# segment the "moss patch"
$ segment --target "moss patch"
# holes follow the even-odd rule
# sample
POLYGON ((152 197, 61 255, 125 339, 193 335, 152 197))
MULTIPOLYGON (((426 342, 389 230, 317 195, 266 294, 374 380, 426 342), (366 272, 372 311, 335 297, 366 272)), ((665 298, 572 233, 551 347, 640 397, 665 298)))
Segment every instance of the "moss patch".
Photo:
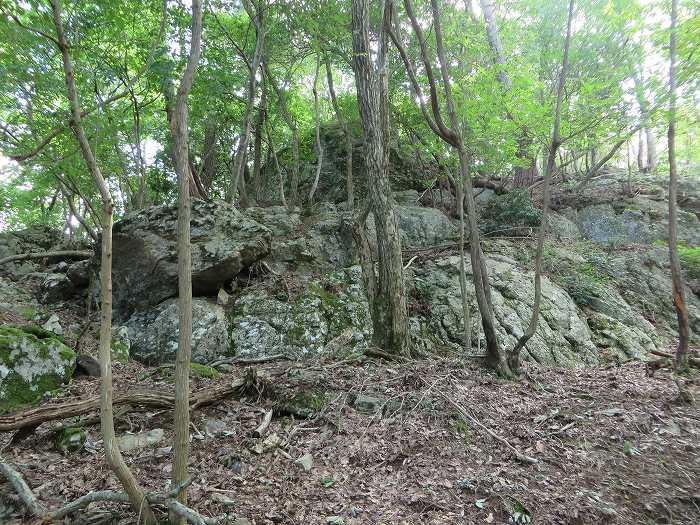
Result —
POLYGON ((76 354, 63 343, 62 339, 52 333, 37 327, 18 328, 14 327, 1 327, 0 332, 0 414, 39 401, 45 394, 59 389, 71 376, 75 366, 76 354))

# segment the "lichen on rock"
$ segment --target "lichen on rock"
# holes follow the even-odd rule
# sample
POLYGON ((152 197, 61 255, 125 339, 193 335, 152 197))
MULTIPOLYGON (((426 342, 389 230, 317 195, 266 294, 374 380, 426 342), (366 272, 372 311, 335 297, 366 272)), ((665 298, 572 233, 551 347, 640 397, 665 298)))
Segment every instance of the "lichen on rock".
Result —
POLYGON ((40 400, 45 393, 56 390, 69 379, 75 366, 76 355, 60 338, 49 332, 37 328, 27 329, 11 327, 0 327, 0 412, 6 412, 40 400))

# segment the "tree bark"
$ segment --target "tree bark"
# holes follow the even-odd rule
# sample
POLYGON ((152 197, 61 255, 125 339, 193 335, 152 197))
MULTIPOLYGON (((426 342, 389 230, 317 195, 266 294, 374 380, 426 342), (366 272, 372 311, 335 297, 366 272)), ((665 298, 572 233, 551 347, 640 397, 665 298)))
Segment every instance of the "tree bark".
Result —
POLYGON ((689 338, 689 325, 688 312, 685 301, 683 283, 677 245, 677 204, 678 180, 675 145, 676 93, 677 29, 677 0, 672 0, 671 13, 669 84, 669 117, 668 136, 669 182, 669 252, 671 269, 673 301, 677 316, 679 341, 675 357, 675 364, 677 369, 687 366, 689 338))
POLYGON ((207 119, 205 130, 203 146, 202 159, 201 175, 200 179, 205 190, 209 192, 216 176, 217 164, 217 141, 218 129, 214 114, 210 115, 207 119))
POLYGON ((69 46, 65 37, 62 20, 60 0, 51 0, 54 23, 57 35, 57 43, 62 55, 63 68, 72 117, 71 126, 78 141, 83 158, 87 167, 99 189, 103 206, 101 253, 101 319, 99 337, 99 358, 101 373, 100 400, 100 414, 105 454, 108 464, 123 486, 129 497, 132 509, 143 517, 146 524, 155 524, 156 520, 151 508, 145 498, 145 493, 126 464, 116 443, 112 406, 113 391, 111 361, 112 286, 111 272, 112 268, 112 224, 113 202, 106 182, 103 177, 82 126, 82 113, 74 78, 72 59, 69 46))
POLYGON ((280 166, 269 126, 269 121, 265 120, 265 128, 269 147, 272 158, 274 162, 275 169, 278 176, 279 183, 280 199, 282 205, 287 206, 285 195, 284 184, 284 178, 282 170, 280 166))
MULTIPOLYGON (((178 87, 175 102, 174 118, 171 127, 173 134, 173 151, 178 183, 178 222, 177 229, 179 330, 175 369, 174 438, 172 480, 175 487, 187 480, 187 466, 189 454, 189 427, 190 423, 189 402, 189 378, 191 355, 192 329, 192 269, 190 235, 191 206, 190 187, 191 172, 189 159, 188 128, 188 97, 191 89, 200 55, 202 30, 202 0, 192 0, 191 42, 187 63, 178 87)), ((187 491, 184 487, 177 496, 177 500, 185 506, 187 502, 187 491)), ((171 522, 179 524, 185 523, 182 518, 171 515, 171 522)))
POLYGON ((379 265, 373 311, 373 341, 375 345, 400 355, 409 355, 411 350, 399 231, 389 179, 388 166, 388 119, 387 38, 387 32, 390 28, 392 7, 391 0, 385 1, 376 68, 373 64, 370 52, 368 0, 352 0, 352 40, 354 57, 353 64, 355 75, 358 103, 363 127, 364 149, 368 179, 370 209, 374 217, 379 265))
POLYGON ((544 174, 543 201, 541 223, 539 230, 537 248, 535 260, 535 275, 534 279, 535 291, 533 307, 527 330, 518 340, 515 346, 508 354, 509 367, 513 373, 520 373, 520 359, 521 351, 534 334, 537 328, 540 311, 541 299, 541 279, 542 259, 546 234, 548 227, 548 215, 550 199, 550 184, 558 148, 561 144, 560 124, 565 82, 568 71, 574 0, 570 0, 568 9, 567 30, 564 45, 562 64, 558 81, 556 102, 551 142, 544 174))
POLYGON ((343 131, 345 137, 346 161, 345 165, 346 177, 347 210, 350 211, 354 208, 354 192, 353 169, 353 139, 346 121, 343 116, 338 103, 335 91, 330 61, 327 54, 324 59, 326 69, 327 83, 332 104, 336 117, 343 131))
POLYGON ((266 117, 267 95, 267 84, 263 79, 261 82, 261 96, 255 126, 254 137, 254 153, 253 176, 253 200, 257 203, 260 197, 260 193, 262 186, 262 139, 264 126, 266 117))
POLYGON ((317 156, 317 162, 315 176, 309 195, 308 201, 309 205, 313 205, 313 197, 318 187, 323 161, 324 151, 320 136, 320 115, 318 89, 318 81, 320 69, 320 52, 317 56, 314 77, 313 88, 312 88, 314 100, 315 143, 317 156))
POLYGON ((498 67, 497 77, 506 90, 509 90, 513 87, 511 81, 504 69, 505 59, 499 33, 498 27, 496 21, 493 0, 479 0, 486 24, 487 34, 489 45, 493 53, 495 61, 498 67))

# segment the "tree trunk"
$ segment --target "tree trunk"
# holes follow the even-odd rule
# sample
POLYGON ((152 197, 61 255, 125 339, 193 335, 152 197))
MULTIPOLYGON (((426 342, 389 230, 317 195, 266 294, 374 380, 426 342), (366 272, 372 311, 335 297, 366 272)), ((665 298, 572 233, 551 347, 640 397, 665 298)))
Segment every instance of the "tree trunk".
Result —
POLYGON ((495 17, 494 5, 492 0, 480 0, 480 4, 483 12, 486 23, 488 41, 498 67, 497 77, 506 90, 510 90, 512 86, 511 81, 504 69, 505 59, 497 25, 495 17))
POLYGON ((238 147, 233 163, 229 201, 234 202, 236 194, 239 190, 240 181, 243 175, 244 165, 247 160, 247 155, 250 137, 252 112, 254 108, 256 91, 257 87, 256 75, 261 61, 263 49, 264 36, 259 7, 254 11, 252 6, 250 0, 243 0, 244 7, 250 18, 254 23, 256 28, 256 45, 253 58, 250 69, 248 83, 247 103, 242 122, 238 147))
POLYGON ((254 202, 257 203, 260 197, 260 193, 262 186, 262 138, 264 125, 266 117, 267 93, 267 85, 263 78, 261 82, 261 96, 256 121, 254 135, 254 153, 253 176, 253 189, 252 193, 254 202))
POLYGON ((217 164, 217 142, 218 128, 216 122, 216 116, 210 115, 207 119, 205 130, 202 155, 202 163, 200 180, 206 192, 209 192, 216 176, 217 164))
POLYGON ((262 62, 265 74, 274 90, 278 100, 278 105, 283 118, 292 132, 292 166, 289 187, 289 198, 287 201, 287 207, 291 210, 295 207, 298 201, 299 162, 299 136, 297 124, 288 110, 286 102, 286 96, 277 83, 270 71, 266 61, 262 62))
POLYGON ((106 458, 111 469, 120 481, 129 497, 132 509, 143 517, 146 524, 156 524, 156 519, 149 504, 145 499, 145 493, 124 461, 116 441, 114 428, 112 399, 113 393, 111 358, 112 282, 111 278, 112 262, 112 222, 113 202, 106 182, 102 175, 89 143, 82 127, 80 104, 75 84, 70 48, 66 40, 61 19, 61 7, 60 0, 51 0, 52 9, 58 44, 62 55, 63 68, 71 111, 73 131, 79 143, 80 149, 87 168, 98 186, 102 200, 103 207, 101 253, 101 318, 99 340, 99 357, 101 374, 100 395, 100 420, 106 458))
POLYGON ((346 161, 345 165, 346 171, 346 182, 347 208, 348 212, 354 208, 354 192, 353 169, 353 140, 348 126, 343 116, 337 101, 331 67, 327 54, 324 58, 327 78, 327 82, 331 100, 336 117, 343 130, 345 138, 346 161))
POLYGON ((637 161, 639 172, 644 171, 645 168, 644 163, 645 156, 644 153, 644 135, 642 131, 643 130, 639 130, 639 137, 638 146, 637 161))
POLYGON ((388 90, 386 64, 387 60, 387 30, 391 23, 391 0, 385 2, 376 69, 373 64, 370 53, 368 0, 352 0, 352 40, 354 56, 353 65, 355 74, 358 104, 363 127, 364 149, 368 179, 370 209, 373 214, 375 223, 379 269, 373 310, 374 344, 400 355, 409 355, 411 350, 399 231, 389 179, 388 164, 388 90))
MULTIPOLYGON (((190 194, 190 181, 191 175, 188 151, 188 99, 200 54, 202 29, 202 0, 192 0, 192 24, 190 49, 186 67, 179 84, 175 101, 174 116, 171 126, 173 137, 173 154, 177 176, 178 188, 178 213, 177 238, 179 323, 178 344, 175 367, 175 379, 174 438, 172 480, 173 486, 178 486, 188 478, 187 467, 189 452, 189 427, 190 423, 189 404, 189 379, 191 355, 192 329, 192 269, 190 235, 191 201, 190 194)), ((182 489, 178 495, 178 501, 185 505, 187 501, 187 489, 182 489)), ((179 524, 184 523, 181 517, 171 515, 171 522, 179 524)))
POLYGON ((272 137, 269 126, 269 121, 265 120, 265 128, 268 141, 268 146, 272 157, 279 182, 280 201, 283 206, 287 206, 285 195, 284 184, 284 178, 282 170, 280 166, 272 137))
POLYGON ((533 308, 527 330, 518 340, 515 346, 508 354, 509 367, 513 373, 520 373, 520 359, 521 351, 534 334, 537 328, 540 311, 541 297, 541 273, 544 242, 548 226, 548 215, 550 199, 550 184, 558 148, 561 144, 560 128, 561 110, 563 99, 565 82, 568 71, 574 0, 570 0, 568 10, 567 29, 563 53, 562 65, 558 81, 556 102, 551 142, 544 174, 543 201, 541 223, 539 230, 537 248, 535 260, 535 275, 534 279, 535 289, 533 308))
POLYGON ((317 157, 317 163, 314 181, 310 191, 308 201, 309 205, 313 205, 313 198, 318 186, 319 181, 322 168, 324 152, 320 137, 320 115, 318 89, 317 90, 320 67, 320 54, 317 54, 313 85, 314 107, 315 135, 315 142, 317 157))
POLYGON ((688 311, 685 303, 683 283, 677 245, 677 203, 678 181, 675 146, 676 92, 676 72, 675 68, 677 59, 677 0, 672 0, 671 17, 670 50, 669 83, 670 96, 669 105, 668 146, 669 170, 669 251, 673 293, 673 301, 676 311, 678 322, 679 341, 675 358, 676 368, 687 367, 689 338, 689 326, 688 311))

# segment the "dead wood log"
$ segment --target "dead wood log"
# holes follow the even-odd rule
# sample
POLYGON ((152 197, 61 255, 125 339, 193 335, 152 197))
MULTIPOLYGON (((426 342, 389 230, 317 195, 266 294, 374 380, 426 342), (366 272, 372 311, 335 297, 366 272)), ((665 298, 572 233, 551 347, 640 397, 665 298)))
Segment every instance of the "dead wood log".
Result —
POLYGON ((0 266, 10 262, 34 259, 51 258, 89 258, 93 256, 94 252, 87 250, 58 250, 60 251, 38 252, 19 254, 17 254, 0 259, 0 266))
MULTIPOLYGON (((33 426, 37 427, 43 423, 87 414, 99 408, 99 397, 95 396, 90 398, 34 408, 20 413, 0 417, 0 432, 7 432, 33 426)), ((228 385, 197 392, 189 396, 189 402, 192 410, 208 405, 220 402, 230 397, 242 397, 253 387, 258 379, 257 373, 249 373, 242 377, 237 379, 228 385)), ((128 407, 124 412, 142 411, 154 408, 174 408, 174 395, 169 393, 146 391, 125 393, 114 395, 113 406, 124 406, 128 407)))
MULTIPOLYGON (((669 353, 657 350, 652 350, 650 353, 657 356, 669 359, 674 360, 675 356, 669 353)), ((688 363, 691 367, 700 369, 700 358, 692 357, 688 357, 688 363)), ((671 367, 673 366, 671 362, 671 367)))

